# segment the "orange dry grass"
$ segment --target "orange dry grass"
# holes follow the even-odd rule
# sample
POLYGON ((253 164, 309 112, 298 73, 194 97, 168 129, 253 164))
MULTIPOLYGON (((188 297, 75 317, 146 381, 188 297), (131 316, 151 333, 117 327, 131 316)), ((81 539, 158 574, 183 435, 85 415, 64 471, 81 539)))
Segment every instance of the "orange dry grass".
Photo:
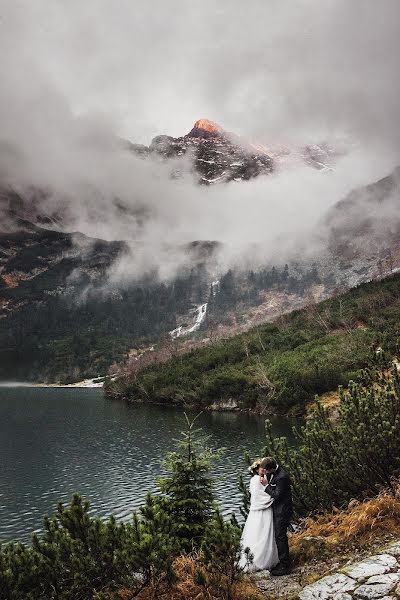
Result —
POLYGON ((326 545, 333 550, 336 548, 356 545, 360 547, 393 534, 400 534, 400 498, 394 496, 387 491, 383 491, 375 498, 361 502, 355 500, 351 501, 347 509, 341 511, 337 510, 333 512, 305 519, 303 530, 291 537, 291 548, 301 559, 301 550, 308 538, 322 538, 326 545))
MULTIPOLYGON (((157 591, 156 595, 157 599, 168 600, 220 600, 226 597, 223 595, 219 595, 209 587, 206 589, 197 582, 197 575, 199 568, 198 557, 184 555, 177 558, 174 562, 174 568, 177 578, 177 582, 167 588, 162 588, 157 591)), ((231 596, 232 600, 263 600, 264 597, 258 589, 248 580, 244 580, 234 584, 231 591, 231 596)), ((146 589, 136 596, 137 600, 150 600, 154 598, 154 590, 146 589)), ((131 592, 125 589, 120 591, 119 596, 122 600, 126 600, 131 598, 131 592)))
POLYGON ((173 567, 177 577, 177 581, 166 597, 169 600, 178 600, 195 599, 202 600, 207 598, 207 600, 214 600, 215 597, 210 594, 205 595, 205 590, 196 582, 197 578, 198 566, 197 562, 193 556, 182 555, 175 560, 173 567))

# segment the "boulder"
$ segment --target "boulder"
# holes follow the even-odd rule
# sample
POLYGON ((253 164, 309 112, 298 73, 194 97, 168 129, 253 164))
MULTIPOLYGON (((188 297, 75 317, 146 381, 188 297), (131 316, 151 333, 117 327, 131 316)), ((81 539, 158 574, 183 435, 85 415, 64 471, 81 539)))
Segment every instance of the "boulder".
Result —
POLYGON ((327 576, 312 584, 305 587, 299 594, 300 600, 328 600, 332 599, 339 600, 348 600, 346 592, 352 591, 356 588, 357 584, 354 580, 342 573, 335 573, 337 574, 327 576))
POLYGON ((350 577, 359 581, 367 580, 367 578, 388 573, 399 566, 395 557, 389 554, 382 554, 380 555, 372 556, 358 563, 350 565, 344 568, 343 572, 350 577))
POLYGON ((385 552, 389 554, 391 554, 395 556, 400 556, 400 541, 393 543, 386 548, 385 547, 385 552))
POLYGON ((368 579, 366 583, 360 586, 354 590, 353 597, 359 600, 376 600, 381 599, 390 593, 399 581, 399 574, 395 573, 375 576, 368 579))

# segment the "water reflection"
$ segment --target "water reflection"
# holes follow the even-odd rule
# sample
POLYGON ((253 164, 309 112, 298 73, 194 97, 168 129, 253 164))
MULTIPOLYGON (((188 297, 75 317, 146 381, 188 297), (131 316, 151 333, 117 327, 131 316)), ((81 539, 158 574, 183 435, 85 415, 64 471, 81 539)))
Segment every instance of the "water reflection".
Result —
MULTIPOLYGON (((0 392, 0 540, 28 539, 31 531, 40 528, 43 514, 53 512, 58 501, 67 501, 76 490, 91 499, 91 511, 104 518, 114 512, 118 518, 125 519, 141 504, 147 491, 155 491, 155 480, 163 472, 162 463, 167 453, 173 449, 174 441, 184 427, 183 413, 179 410, 145 406, 133 406, 105 400, 100 389, 78 389, 2 388, 0 392)), ((264 418, 232 413, 203 413, 196 423, 207 434, 209 447, 226 449, 215 463, 216 492, 225 513, 239 512, 240 498, 237 485, 239 474, 247 471, 243 457, 246 450, 256 457, 264 444, 264 418)), ((273 425, 277 435, 289 433, 291 425, 286 419, 276 419, 273 425)))

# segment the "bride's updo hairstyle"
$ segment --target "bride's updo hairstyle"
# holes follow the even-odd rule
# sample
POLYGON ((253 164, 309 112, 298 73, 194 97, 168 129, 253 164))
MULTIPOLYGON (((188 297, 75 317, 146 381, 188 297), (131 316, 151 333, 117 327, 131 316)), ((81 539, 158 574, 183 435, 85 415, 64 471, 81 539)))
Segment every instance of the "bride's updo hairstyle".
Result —
POLYGON ((258 470, 260 466, 262 459, 258 458, 260 459, 256 459, 248 469, 249 474, 252 476, 258 474, 258 470))

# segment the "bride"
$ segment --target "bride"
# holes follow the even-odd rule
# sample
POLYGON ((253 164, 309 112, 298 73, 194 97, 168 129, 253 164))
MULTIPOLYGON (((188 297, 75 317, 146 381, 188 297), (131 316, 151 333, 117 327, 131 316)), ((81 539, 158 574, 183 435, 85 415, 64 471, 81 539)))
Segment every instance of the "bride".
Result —
POLYGON ((265 486, 261 484, 260 480, 265 474, 265 470, 260 467, 261 460, 257 460, 249 469, 252 476, 250 484, 251 503, 249 513, 243 531, 241 541, 241 557, 239 565, 242 569, 248 572, 252 572, 262 570, 269 570, 279 563, 278 553, 275 540, 273 520, 273 512, 272 507, 273 499, 265 491, 265 486), (249 563, 249 552, 252 557, 252 562, 249 563))

